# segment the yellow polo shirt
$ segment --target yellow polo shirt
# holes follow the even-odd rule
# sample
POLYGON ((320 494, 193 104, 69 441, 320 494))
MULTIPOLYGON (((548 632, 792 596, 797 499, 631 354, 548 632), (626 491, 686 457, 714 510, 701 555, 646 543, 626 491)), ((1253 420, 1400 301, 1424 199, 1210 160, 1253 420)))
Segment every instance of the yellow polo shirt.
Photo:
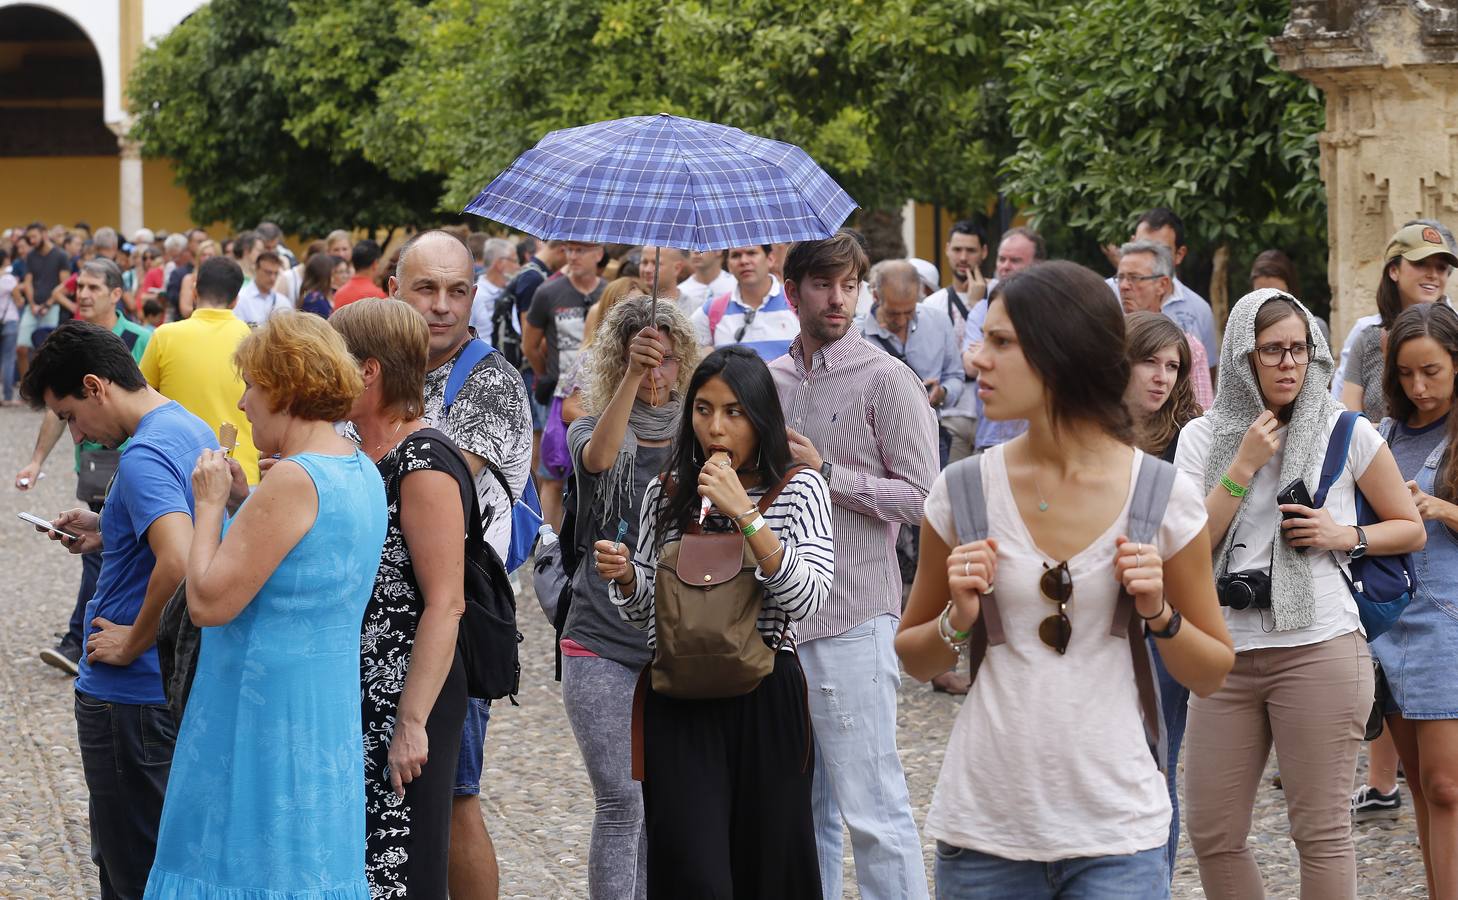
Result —
POLYGON ((216 433, 221 423, 230 422, 237 427, 238 441, 234 455, 242 467, 251 486, 259 481, 258 452, 252 441, 250 423, 237 405, 244 391, 244 384, 233 363, 233 355, 241 341, 250 334, 250 327, 228 309, 197 308, 189 319, 161 325, 152 335, 139 365, 144 377, 158 391, 210 425, 216 433))

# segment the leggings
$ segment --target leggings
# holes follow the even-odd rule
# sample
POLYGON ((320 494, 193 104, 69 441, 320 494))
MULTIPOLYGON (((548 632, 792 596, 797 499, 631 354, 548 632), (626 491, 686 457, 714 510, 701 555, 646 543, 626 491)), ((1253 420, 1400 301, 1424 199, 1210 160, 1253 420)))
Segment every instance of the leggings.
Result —
POLYGON ((646 895, 646 839, 643 833, 644 812, 641 786, 631 778, 631 717, 633 696, 639 672, 605 658, 562 655, 562 682, 563 702, 591 781, 595 799, 595 812, 589 852, 589 897, 593 900, 642 900, 646 895))
POLYGON ((1277 753, 1288 810, 1290 832, 1300 856, 1302 900, 1353 900, 1356 895, 1356 870, 1349 804, 1358 752, 1373 699, 1373 671, 1366 642, 1356 631, 1308 646, 1241 651, 1222 689, 1208 698, 1191 697, 1186 742, 1186 824, 1209 900, 1260 900, 1266 895, 1248 838, 1256 794, 1272 745, 1277 753))

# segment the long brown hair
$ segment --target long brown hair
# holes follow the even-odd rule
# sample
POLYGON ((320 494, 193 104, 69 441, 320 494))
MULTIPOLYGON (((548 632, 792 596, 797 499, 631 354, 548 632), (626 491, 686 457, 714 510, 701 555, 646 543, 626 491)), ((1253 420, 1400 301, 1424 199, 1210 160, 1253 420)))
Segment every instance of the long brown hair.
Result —
POLYGON ((1184 425, 1204 413, 1196 400, 1191 378, 1192 362, 1190 347, 1184 333, 1177 324, 1163 314, 1144 311, 1137 311, 1126 315, 1126 356, 1131 368, 1171 345, 1175 347, 1180 360, 1176 382, 1160 409, 1141 422, 1135 417, 1135 445, 1145 452, 1155 456, 1161 455, 1184 425))
MULTIPOLYGON (((1383 387, 1390 415, 1396 422, 1405 423, 1416 413, 1416 407, 1401 386, 1397 360, 1402 345, 1408 341, 1423 337, 1430 337, 1447 352, 1458 371, 1458 314, 1445 304, 1419 304, 1402 311, 1396 318, 1388 335, 1383 374, 1383 387)), ((1435 478, 1434 495, 1450 503, 1458 502, 1458 455, 1453 451, 1458 442, 1458 416, 1452 415, 1451 406, 1446 429, 1448 444, 1435 478)))

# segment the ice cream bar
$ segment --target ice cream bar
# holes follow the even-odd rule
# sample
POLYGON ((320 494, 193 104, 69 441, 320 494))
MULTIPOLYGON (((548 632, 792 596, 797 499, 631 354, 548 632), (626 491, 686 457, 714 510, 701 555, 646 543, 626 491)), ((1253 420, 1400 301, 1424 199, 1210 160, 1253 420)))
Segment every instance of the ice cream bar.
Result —
POLYGON ((709 497, 704 496, 701 501, 701 505, 698 519, 698 523, 702 525, 712 505, 709 497))
POLYGON ((225 422, 220 425, 219 430, 219 441, 222 448, 226 455, 231 456, 237 444, 237 427, 231 423, 225 422))

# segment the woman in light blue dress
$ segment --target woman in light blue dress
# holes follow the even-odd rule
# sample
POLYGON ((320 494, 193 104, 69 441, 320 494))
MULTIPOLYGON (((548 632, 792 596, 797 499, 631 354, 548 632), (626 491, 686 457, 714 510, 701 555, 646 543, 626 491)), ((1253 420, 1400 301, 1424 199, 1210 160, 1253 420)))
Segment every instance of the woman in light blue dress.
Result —
POLYGON ((273 317, 241 343, 235 358, 246 384, 241 402, 262 455, 281 457, 229 522, 223 523, 230 492, 241 493, 242 472, 219 452, 206 452, 194 470, 195 531, 187 566, 188 613, 202 629, 199 661, 175 750, 147 898, 232 900, 370 900, 365 872, 364 781, 359 687, 361 622, 378 566, 386 525, 385 494, 377 469, 368 457, 335 433, 331 422, 344 418, 362 387, 358 367, 337 334, 319 317, 288 312, 273 317))

